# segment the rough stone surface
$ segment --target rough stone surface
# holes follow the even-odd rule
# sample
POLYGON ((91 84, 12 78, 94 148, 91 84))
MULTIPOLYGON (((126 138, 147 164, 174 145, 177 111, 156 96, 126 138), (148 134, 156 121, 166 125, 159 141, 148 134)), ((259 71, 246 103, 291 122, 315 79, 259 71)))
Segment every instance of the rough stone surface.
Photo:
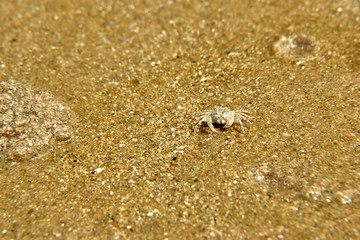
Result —
POLYGON ((37 91, 29 87, 13 82, 0 82, 0 132, 1 160, 22 160, 29 159, 47 151, 56 141, 62 141, 70 139, 72 134, 71 126, 72 114, 69 108, 59 101, 55 99, 53 95, 45 91, 37 91))

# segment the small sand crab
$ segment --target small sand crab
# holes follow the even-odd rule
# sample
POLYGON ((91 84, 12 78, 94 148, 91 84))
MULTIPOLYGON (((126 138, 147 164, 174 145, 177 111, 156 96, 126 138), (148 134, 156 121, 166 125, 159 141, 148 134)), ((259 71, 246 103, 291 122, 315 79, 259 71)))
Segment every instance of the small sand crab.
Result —
POLYGON ((213 124, 225 125, 223 127, 223 128, 227 128, 231 126, 235 123, 241 125, 243 131, 244 131, 243 120, 248 121, 251 125, 251 121, 249 120, 250 116, 249 116, 247 111, 241 110, 233 111, 225 107, 223 108, 219 107, 213 110, 206 111, 196 116, 195 125, 194 123, 195 127, 202 124, 204 121, 209 126, 211 130, 217 132, 215 129, 213 124))

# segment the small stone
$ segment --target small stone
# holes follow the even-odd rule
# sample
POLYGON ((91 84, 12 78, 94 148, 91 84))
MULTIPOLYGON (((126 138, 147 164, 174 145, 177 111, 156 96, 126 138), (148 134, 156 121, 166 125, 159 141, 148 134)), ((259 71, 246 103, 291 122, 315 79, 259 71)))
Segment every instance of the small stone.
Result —
POLYGON ((30 87, 14 81, 4 81, 0 83, 0 147, 1 151, 0 160, 25 160, 30 159, 38 155, 46 152, 55 145, 56 141, 64 141, 70 139, 72 135, 72 126, 74 121, 74 117, 72 112, 68 106, 56 99, 53 95, 46 91, 39 91, 30 87))

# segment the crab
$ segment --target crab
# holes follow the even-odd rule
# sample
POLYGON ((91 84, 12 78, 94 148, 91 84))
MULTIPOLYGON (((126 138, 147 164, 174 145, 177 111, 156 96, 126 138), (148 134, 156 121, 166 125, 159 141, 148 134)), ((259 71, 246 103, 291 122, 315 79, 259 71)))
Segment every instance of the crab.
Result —
POLYGON ((194 127, 200 126, 203 122, 207 123, 208 126, 212 131, 217 132, 217 130, 215 129, 213 124, 216 124, 223 125, 223 128, 228 128, 234 124, 235 123, 241 125, 242 130, 244 131, 243 119, 251 124, 249 113, 248 111, 243 110, 239 110, 233 111, 228 108, 224 107, 219 107, 212 110, 206 111, 196 116, 194 127))

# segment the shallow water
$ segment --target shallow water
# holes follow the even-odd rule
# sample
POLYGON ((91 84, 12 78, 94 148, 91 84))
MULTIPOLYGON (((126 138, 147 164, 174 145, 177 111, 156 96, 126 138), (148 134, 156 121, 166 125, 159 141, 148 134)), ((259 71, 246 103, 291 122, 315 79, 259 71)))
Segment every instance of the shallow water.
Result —
POLYGON ((42 149, 35 158, 19 160, 2 154, 0 178, 0 236, 5 239, 64 238, 196 239, 207 238, 223 239, 276 238, 299 239, 360 238, 359 223, 360 95, 360 44, 360 13, 358 1, 230 1, 223 2, 149 1, 133 4, 117 1, 49 1, 0 1, 1 32, 0 69, 2 81, 14 81, 37 90, 49 92, 71 109, 77 121, 71 141, 53 141, 47 152, 42 149), (206 125, 192 130, 194 115, 220 106, 235 110, 242 109, 250 111, 253 124, 245 124, 245 131, 238 125, 212 132, 206 125))

